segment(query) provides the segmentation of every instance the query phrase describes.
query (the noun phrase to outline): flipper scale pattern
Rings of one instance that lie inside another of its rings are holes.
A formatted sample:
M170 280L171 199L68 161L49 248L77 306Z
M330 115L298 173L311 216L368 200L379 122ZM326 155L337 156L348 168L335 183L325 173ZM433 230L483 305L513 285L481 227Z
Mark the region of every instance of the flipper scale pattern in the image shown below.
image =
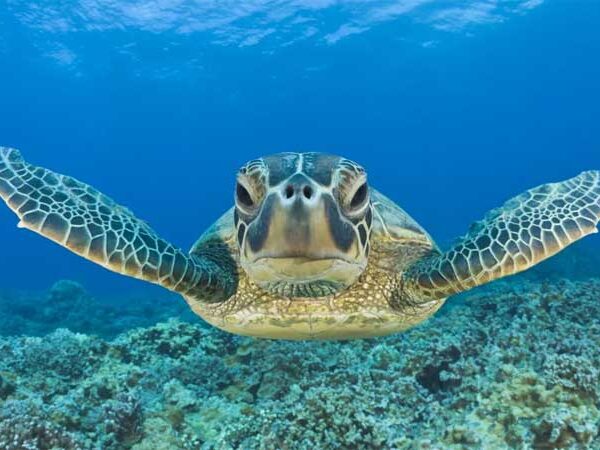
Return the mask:
M543 185L528 191L508 201L501 207L489 212L484 219L472 225L468 233L448 251L440 255L434 254L416 263L406 271L403 278L404 288L409 296L427 301L446 297L505 276L523 271L559 252L572 243L590 234L598 232L597 227L600 217L600 171L587 171L567 181Z
M126 275L155 283L182 294L207 301L221 301L232 295L235 288L231 267L220 265L217 261L224 258L218 255L212 260L209 255L203 258L196 255L189 255L157 235L147 223L135 217L133 213L90 186L71 177L55 173L47 169L28 164L16 149L0 147L0 196L20 219L19 226L31 230L108 269Z

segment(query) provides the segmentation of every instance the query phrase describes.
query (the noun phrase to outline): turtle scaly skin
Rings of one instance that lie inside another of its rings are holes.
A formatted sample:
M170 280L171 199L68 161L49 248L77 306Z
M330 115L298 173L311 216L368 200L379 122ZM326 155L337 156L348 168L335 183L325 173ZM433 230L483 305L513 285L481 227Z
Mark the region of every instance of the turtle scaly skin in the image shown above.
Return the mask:
M595 233L600 219L600 171L588 171L568 181L540 186L512 199L472 226L468 234L446 253L441 252L427 233L410 216L388 198L368 186L366 172L358 164L340 157L315 153L285 153L249 161L238 173L234 205L186 253L158 236L146 223L95 189L72 178L26 163L17 150L0 147L0 196L20 219L19 224L110 270L161 285L182 295L196 313L213 325L230 332L259 337L290 339L335 339L379 336L401 331L421 322L440 308L448 296L531 267L588 234Z
M472 225L470 232L446 253L429 255L411 266L405 275L406 289L412 296L424 299L435 299L447 297L505 276L521 272L554 255L569 245L590 234L597 233L597 226L600 219L600 171L587 171L572 179L559 183L546 184L530 190L508 201L501 207L489 212L483 220Z
M110 270L161 285L166 288L185 295L202 296L205 300L218 302L230 297L235 289L235 281L231 267L220 265L209 255L204 258L197 258L187 254L161 238L143 221L139 220L126 208L118 204L92 187L74 179L25 162L17 150L0 147L0 196L20 219L19 227L29 229Z

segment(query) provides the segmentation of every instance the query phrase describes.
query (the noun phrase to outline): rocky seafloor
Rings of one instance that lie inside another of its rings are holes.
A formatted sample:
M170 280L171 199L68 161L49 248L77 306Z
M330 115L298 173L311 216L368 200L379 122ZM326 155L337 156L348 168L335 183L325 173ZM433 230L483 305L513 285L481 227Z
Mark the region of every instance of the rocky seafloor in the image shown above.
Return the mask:
M0 449L362 449L517 448L521 449L600 448L600 279L591 277L575 280L535 277L510 278L464 295L429 321L405 333L384 338L344 342L292 342L260 340L230 335L208 327L188 312L183 301L127 303L123 308L94 300L77 282L59 282L45 294L4 293L0 295L0 416Z

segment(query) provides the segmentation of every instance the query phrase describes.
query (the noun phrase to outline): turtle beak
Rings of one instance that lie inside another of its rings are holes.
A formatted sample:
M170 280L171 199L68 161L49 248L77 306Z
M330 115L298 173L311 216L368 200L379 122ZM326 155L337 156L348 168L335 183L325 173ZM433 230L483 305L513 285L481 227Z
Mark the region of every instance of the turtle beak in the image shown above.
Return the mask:
M361 254L353 225L342 217L331 194L323 191L309 179L300 173L293 177L278 190L265 199L265 203L259 216L249 227L247 237L247 244L244 250L247 261L256 261L267 258L291 259L297 262L312 260L338 260L353 261Z

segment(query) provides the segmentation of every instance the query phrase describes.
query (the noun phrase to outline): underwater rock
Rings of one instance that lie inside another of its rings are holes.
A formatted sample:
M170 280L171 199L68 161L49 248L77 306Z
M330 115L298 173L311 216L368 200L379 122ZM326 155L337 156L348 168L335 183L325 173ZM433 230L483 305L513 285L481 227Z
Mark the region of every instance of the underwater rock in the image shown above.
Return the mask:
M259 340L227 334L198 322L190 323L174 319L124 332L111 341L61 328L43 337L0 337L0 448L123 449L147 450L176 449L312 449L349 448L366 449L509 448L558 449L600 448L600 280L536 282L518 276L509 282L495 283L462 296L430 320L405 333L378 339L338 342L294 342ZM77 285L63 284L48 296L62 308L73 298L88 298Z

